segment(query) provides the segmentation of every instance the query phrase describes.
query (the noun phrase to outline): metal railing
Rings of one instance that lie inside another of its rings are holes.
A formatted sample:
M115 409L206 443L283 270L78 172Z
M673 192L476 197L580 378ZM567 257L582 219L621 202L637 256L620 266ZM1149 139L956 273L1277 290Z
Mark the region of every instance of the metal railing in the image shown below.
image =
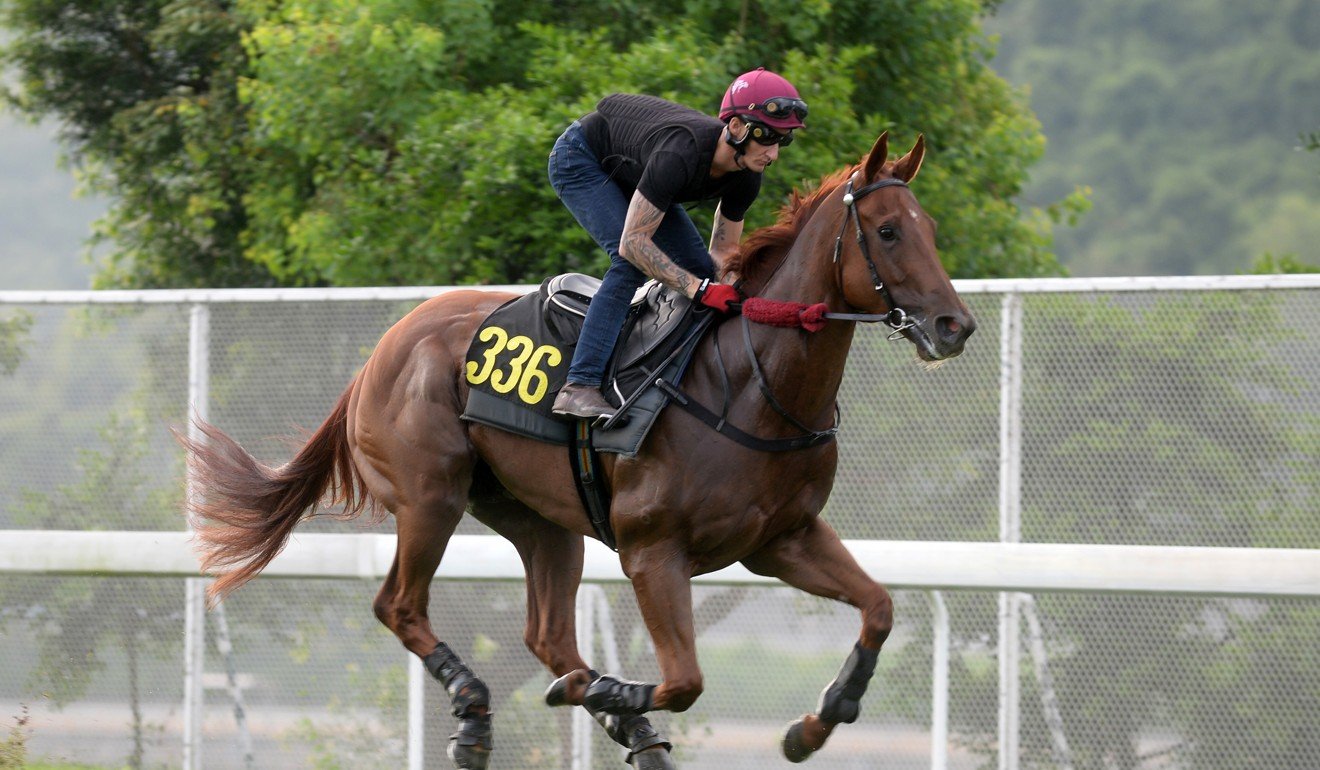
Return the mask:
M942 767L947 711L948 620L940 589L999 590L1000 677L999 767L1003 770L1017 770L1019 636L1024 610L1032 628L1031 606L1017 591L1104 591L1312 597L1320 595L1320 551L1301 549L1258 549L1020 543L1022 483L1023 296L1103 292L1320 290L1317 274L1229 277L991 280L955 281L960 294L1001 294L999 408L999 543L860 541L847 543L870 574L893 586L931 590L936 626L932 767ZM0 550L0 572L191 575L188 586L185 710L185 770L199 768L204 579L198 577L183 542L187 533L87 533L6 531ZM462 287L411 287L403 288L54 292L0 291L0 305L190 305L188 398L190 413L206 418L209 405L209 307L222 303L251 303L392 300L421 300ZM363 577L383 575L393 554L391 536L304 535L265 572L271 576ZM521 580L521 563L508 545L491 538L468 539L441 567L440 578ZM588 583L619 581L623 576L609 551L591 544L584 578ZM759 584L763 580L737 567L699 579L726 584ZM420 738L410 737L410 761L420 763ZM411 687L420 688L421 666L413 660ZM591 603L580 605L579 612L591 613ZM485 287L526 291L526 287Z

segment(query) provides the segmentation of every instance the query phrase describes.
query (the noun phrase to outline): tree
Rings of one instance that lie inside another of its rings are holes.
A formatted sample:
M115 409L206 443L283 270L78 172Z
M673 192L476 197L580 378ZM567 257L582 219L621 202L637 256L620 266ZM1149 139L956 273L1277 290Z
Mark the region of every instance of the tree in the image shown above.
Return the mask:
M1050 139L1050 149L1035 169L1025 195L1048 200L1084 185L1093 189L1094 210L1077 228L1060 231L1056 243L1063 262L1080 275L1244 273L1262 251L1285 252L1320 238L1314 168L1297 162L1296 135L1316 127L1320 114L1320 65L1313 53L1320 44L1320 6L1306 0L1283 0L1266 8L1221 0L1162 2L1158 0L1102 0L1098 1L1010 0L986 26L1002 36L996 70L1030 90L1032 106ZM1286 206L1294 214L1282 222L1273 215Z
M438 4L407 0L361 4L341 0L109 3L18 0L5 19L18 35L3 57L22 77L12 102L27 115L63 118L71 151L91 181L118 201L99 231L114 256L101 285L373 284L532 281L567 268L599 272L605 261L556 200L545 179L545 156L556 134L611 90L650 91L710 112L731 76L757 64L780 70L800 85L813 106L811 126L770 176L750 225L766 224L788 191L860 157L883 128L902 144L924 131L931 147L921 192L926 209L941 221L944 259L957 276L1039 275L1057 272L1049 230L1085 205L1070 197L1024 214L1013 201L1044 145L1038 126L1018 96L983 63L993 54L979 32L979 0L951 0L922 4L857 0L828 4L695 0L672 5L595 1L526 5L502 0Z
M67 578L7 583L0 588L0 623L23 622L35 636L39 654L30 685L60 706L83 697L95 675L123 653L128 686L133 742L127 765L137 770L144 767L147 740L141 705L140 666L144 655L162 657L178 651L182 593L177 582L123 578ZM83 478L48 493L26 492L20 524L55 529L91 529L97 521L121 522L130 517L147 527L168 527L177 522L180 489L153 486L140 465L148 450L146 432L140 421L113 416L101 431L105 451L82 450L78 466Z
M21 363L24 357L22 343L30 330L34 320L30 314L20 312L7 319L0 320L0 374L12 374Z
M86 184L112 201L110 211L99 221L93 241L107 246L111 264L96 278L98 287L179 287L269 285L273 280L261 266L243 257L241 239L248 217L243 198L252 163L245 153L246 111L237 99L237 85L246 68L239 39L244 22L232 3L218 0L126 1L13 0L0 7L0 22L13 32L13 40L0 51L0 65L17 74L17 88L5 95L10 106L31 119L54 117L63 126L62 141Z
M1314 503L1320 490L1314 447L1320 446L1320 423L1305 405L1311 388L1302 361L1312 360L1317 343L1291 321L1306 297L1287 293L1205 292L1151 297L1046 295L1026 299L1030 328L1024 340L1022 539L1027 542L1253 547L1315 547L1320 541ZM1320 685L1312 639L1320 632L1320 613L1303 602L1203 597L1046 593L1034 598L1046 631L1049 664L1075 768L1136 768L1150 766L1139 750L1140 738L1154 730L1177 737L1173 749L1186 766L1211 769L1293 767L1320 751L1320 738L1311 719ZM951 720L959 740L983 755L994 756L997 672L981 653L996 627L995 605L984 596L961 594L950 598L955 648L952 677L963 689L952 704ZM930 712L924 697L929 660L928 626L913 620L920 642L900 648L888 687L909 693L900 713L917 720ZM1021 703L1023 765L1052 767L1050 735L1041 714L1034 677L1024 671ZM993 523L967 516L964 531L942 531L942 539L993 540ZM882 490L879 499L920 500L924 474L910 489ZM994 478L996 456L968 455L983 466L971 477ZM972 422L954 410L949 431ZM1277 703L1282 682L1288 684L1288 708ZM897 423L874 433L891 437L900 427Z

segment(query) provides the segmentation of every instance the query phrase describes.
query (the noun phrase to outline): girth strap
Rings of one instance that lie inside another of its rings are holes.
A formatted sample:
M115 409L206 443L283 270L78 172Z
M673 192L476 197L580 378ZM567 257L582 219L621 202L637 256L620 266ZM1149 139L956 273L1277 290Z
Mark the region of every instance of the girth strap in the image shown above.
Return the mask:
M572 430L569 451L570 461L580 499L586 509L592 527L602 542L612 550L617 551L617 543L609 518L611 496L599 471L599 456L592 445L591 436L591 420L579 419Z

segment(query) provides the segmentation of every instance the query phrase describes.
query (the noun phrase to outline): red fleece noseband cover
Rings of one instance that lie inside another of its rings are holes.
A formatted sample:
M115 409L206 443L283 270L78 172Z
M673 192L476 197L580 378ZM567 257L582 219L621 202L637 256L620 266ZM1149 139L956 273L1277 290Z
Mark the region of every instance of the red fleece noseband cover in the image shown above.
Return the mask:
M742 315L754 323L789 328L800 327L810 332L815 332L825 328L827 307L824 303L809 305L799 303L775 301L757 297L751 297L742 302Z

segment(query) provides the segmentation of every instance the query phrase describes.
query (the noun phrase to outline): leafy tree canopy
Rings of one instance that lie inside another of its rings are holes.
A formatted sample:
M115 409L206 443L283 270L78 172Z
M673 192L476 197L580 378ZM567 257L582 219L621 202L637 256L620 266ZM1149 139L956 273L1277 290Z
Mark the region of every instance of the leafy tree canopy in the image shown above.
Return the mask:
M986 27L1003 37L995 67L1013 82L1025 84L1050 141L1049 151L1035 169L1026 199L1050 199L1084 184L1093 190L1094 209L1076 229L1058 232L1059 257L1070 270L1083 275L1241 273L1266 252L1317 262L1314 245L1320 238L1320 200L1316 164L1299 151L1314 140L1320 118L1320 4L1306 0L1282 0L1264 6L1222 0L1008 0Z
M983 63L993 54L980 32L981 0L807 2L700 0L671 4L606 2L602 0L530 5L503 0L461 2L309 0L175 0L171 2L15 0L6 6L4 22L17 33L2 58L20 77L10 101L28 116L62 119L70 152L92 181L116 202L97 232L112 254L100 285L143 286L369 284L533 281L562 269L602 270L605 260L556 199L545 178L545 158L557 133L611 91L647 91L712 113L731 76L758 65L782 71L812 104L811 126L769 175L749 226L767 224L789 191L857 159L884 129L902 146L924 131L931 146L918 193L940 224L945 263L955 276L1039 275L1057 272L1050 227L1086 205L1075 194L1025 213L1014 201L1044 146L1038 125L1015 92Z

